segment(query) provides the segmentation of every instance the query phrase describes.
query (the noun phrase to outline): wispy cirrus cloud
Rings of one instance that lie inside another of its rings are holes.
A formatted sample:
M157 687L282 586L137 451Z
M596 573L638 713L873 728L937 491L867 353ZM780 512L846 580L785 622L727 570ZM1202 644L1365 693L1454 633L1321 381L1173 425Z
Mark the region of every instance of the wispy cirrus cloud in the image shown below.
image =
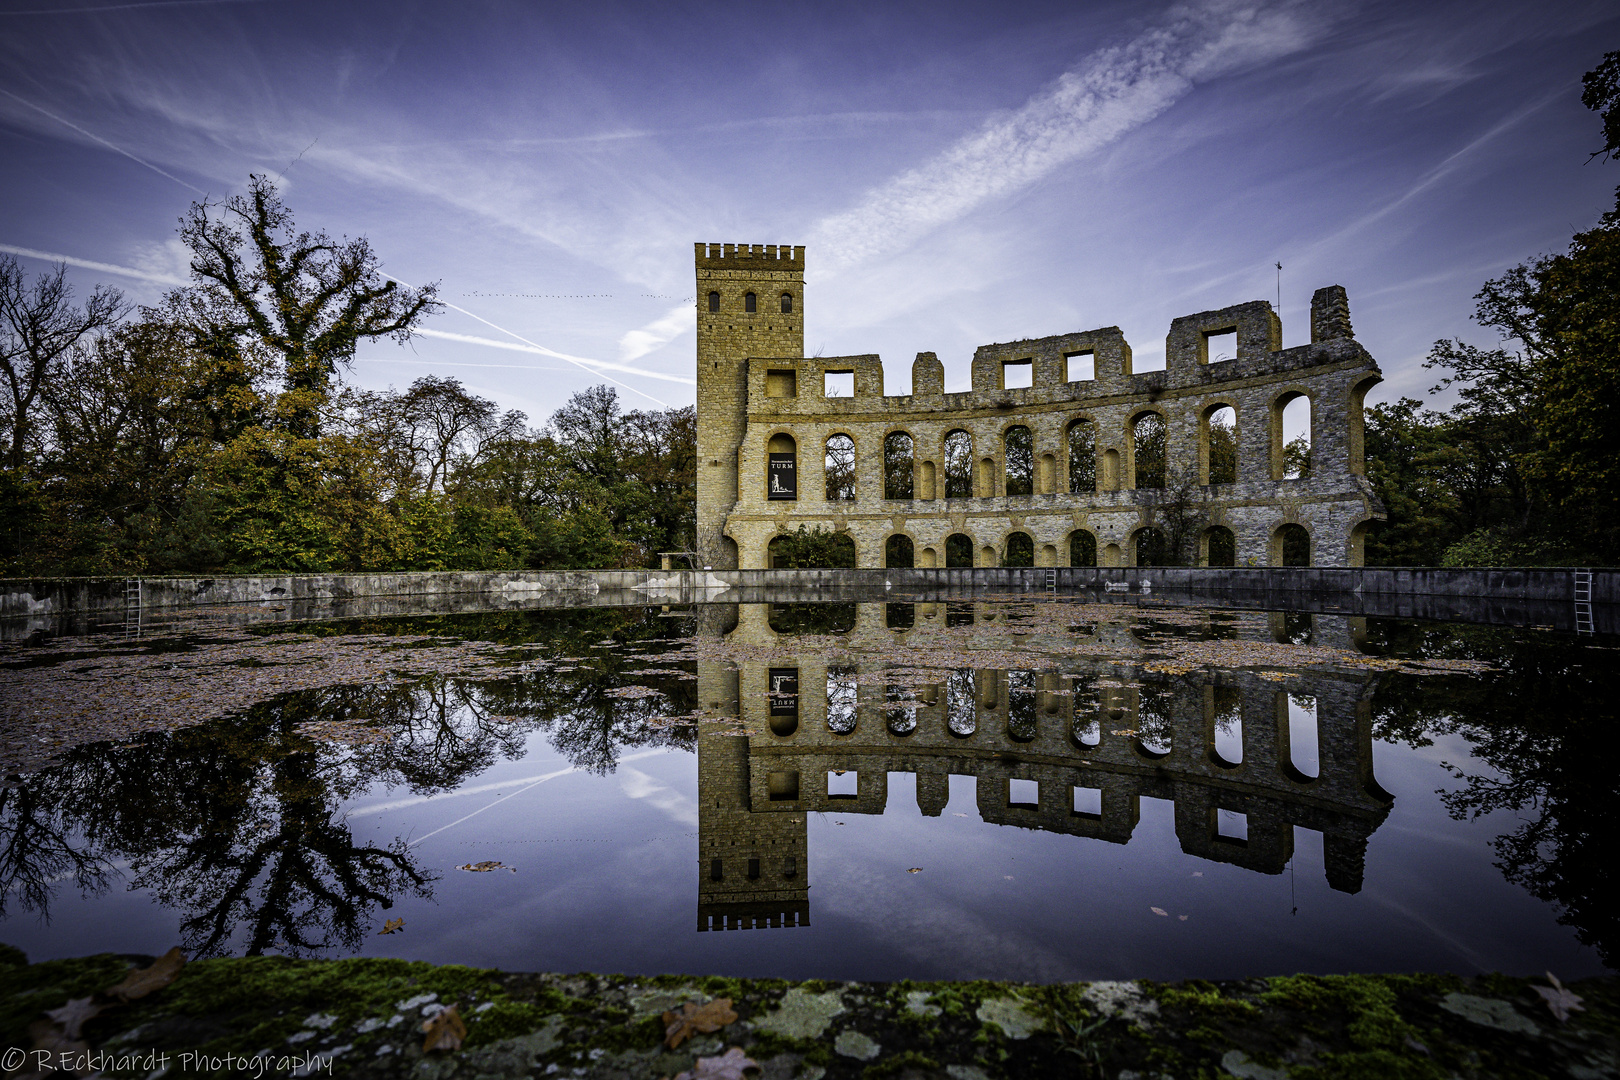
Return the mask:
M695 313L690 303L684 303L671 309L662 317L642 327L625 333L619 343L622 361L634 360L651 352L686 332L695 330Z
M870 191L857 207L821 220L812 241L832 271L892 254L989 201L1031 185L1059 167L1098 150L1155 118L1201 81L1299 51L1316 39L1327 22L1296 3L1271 4L1224 0L1171 7L1161 20L1125 44L1096 51L1012 114L992 120L929 161Z

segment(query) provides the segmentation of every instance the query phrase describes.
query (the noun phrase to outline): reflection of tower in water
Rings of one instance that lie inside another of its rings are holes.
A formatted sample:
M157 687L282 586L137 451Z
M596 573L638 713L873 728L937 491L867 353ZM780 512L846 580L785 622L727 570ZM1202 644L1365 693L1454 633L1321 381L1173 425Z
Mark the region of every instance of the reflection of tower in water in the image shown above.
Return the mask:
M726 725L704 724L698 736L699 840L699 930L774 928L808 925L807 828L804 814L755 813L750 791L750 738L731 733ZM711 716L738 716L740 671L721 662L701 659L698 666L699 701ZM797 798L796 790L781 793Z
M1127 844L1137 826L1142 796L1172 801L1179 844L1186 853L1268 874L1280 874L1292 858L1295 827L1322 833L1328 885L1346 893L1361 889L1368 840L1387 815L1392 801L1372 777L1371 702L1377 674L1309 669L1277 675L1244 669L1197 669L1170 675L1141 667L1143 645L1129 631L1130 608L1085 636L1066 633L1024 638L1022 648L1051 650L1025 670L978 667L955 627L966 623L962 609L920 603L914 619L897 619L883 604L862 604L851 630L837 635L848 657L827 657L824 638L807 637L795 655L794 635L777 633L764 605L741 606L727 640L749 654L770 647L774 659L698 663L703 704L741 719L748 735L700 734L700 927L800 925L808 920L806 816L819 811L883 813L889 772L913 772L920 811L937 817L947 802L951 774L976 777L978 810L985 821ZM924 649L929 664L951 669L929 685L885 685L883 650ZM1352 619L1307 615L1313 642L1348 649L1356 637ZM1276 641L1263 623L1238 636ZM1103 656L1074 654L1074 645L1106 646ZM1062 665L1062 672L1036 670L1045 662Z

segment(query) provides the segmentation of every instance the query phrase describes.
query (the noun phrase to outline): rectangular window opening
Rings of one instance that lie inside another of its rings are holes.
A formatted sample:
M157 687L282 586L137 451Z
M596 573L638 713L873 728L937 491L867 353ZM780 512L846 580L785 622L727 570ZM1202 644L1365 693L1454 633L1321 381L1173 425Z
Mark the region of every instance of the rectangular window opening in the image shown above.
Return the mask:
M850 398L854 396L854 373L851 369L846 371L828 371L824 373L824 396L830 398Z
M773 802L786 802L797 801L799 797L799 771L782 771L767 773L768 799Z
M797 874L797 859L793 856L788 856L784 858L783 875L786 878L794 878Z
M1092 349L1067 355L1065 357L1067 365L1067 381L1091 381L1096 378L1095 353Z
M1072 793L1072 811L1075 815L1100 820L1102 815L1102 793L1100 788L1075 786Z
M1216 810L1215 835L1218 840L1242 844L1246 844L1248 837L1248 821L1245 813L1222 808Z
M1237 333L1235 329L1205 333L1206 353L1206 362L1212 364L1235 359L1237 355Z
M749 880L758 880L760 876L760 859L756 857L748 859L747 870L747 876Z
M710 861L709 879L715 882L723 881L722 859L714 859Z
M1033 359L1022 359L1015 361L1007 361L1002 364L1003 389L1030 388L1033 384Z
M828 798L843 798L852 799L858 797L858 772L851 770L835 770L829 772L827 776Z
M767 370L766 375L765 390L767 398L796 398L796 370Z
M1025 809L1037 809L1039 805L1039 786L1037 781L1026 779L1009 779L1008 794L1009 807Z

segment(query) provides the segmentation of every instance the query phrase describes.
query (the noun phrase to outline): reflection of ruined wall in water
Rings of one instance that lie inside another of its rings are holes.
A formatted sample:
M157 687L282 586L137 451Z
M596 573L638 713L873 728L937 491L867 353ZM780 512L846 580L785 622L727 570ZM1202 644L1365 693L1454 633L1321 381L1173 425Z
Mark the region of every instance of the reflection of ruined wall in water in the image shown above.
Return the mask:
M1372 776L1370 704L1376 675L1309 670L1277 683L1246 670L1199 670L1177 676L1149 673L1138 666L1143 647L1123 622L1103 622L1091 635L1018 634L1016 625L983 640L984 648L1035 650L1028 670L965 667L941 684L919 687L885 685L883 660L829 660L817 647L793 654L793 638L771 631L763 605L744 606L729 642L775 648L779 658L734 670L738 707L751 736L711 753L725 753L734 804L753 809L735 827L761 829L751 822L766 816L801 822L809 811L884 812L888 772L915 773L918 805L925 815L941 814L951 774L976 776L979 811L986 821L1126 843L1136 828L1141 796L1173 800L1178 839L1188 854L1278 874L1292 857L1294 826L1322 832L1328 882L1340 892L1360 890L1368 838L1387 815L1391 801ZM839 638L853 651L905 645L950 664L974 649L974 639L946 630L946 604L918 604L910 631L894 631L885 624L909 621L879 604L861 605L856 628ZM1288 697L1314 699L1318 748L1316 776L1304 776L1289 760ZM1348 647L1357 636L1357 620L1316 615L1305 630L1318 645ZM770 671L792 667L797 672L797 717L771 716ZM1222 716L1241 720L1241 761L1229 762L1216 752L1216 726ZM971 616L977 625L1005 622L1005 609L968 603L955 612L957 624ZM1220 810L1245 816L1247 837L1219 834ZM1273 642L1280 629L1261 621L1242 628L1238 636ZM851 676L854 682L853 727L838 713ZM1074 645L1106 644L1108 658L1072 655ZM828 774L840 772L854 792L831 793ZM1036 798L1012 791L1014 780L1035 782ZM1097 808L1077 805L1076 789L1091 789ZM726 665L702 660L699 671L713 679ZM1037 670L1057 659L1064 673Z
M1188 550L1196 562L1235 560L1240 565L1280 565L1285 528L1304 528L1312 566L1361 565L1363 531L1384 513L1365 476L1361 402L1382 374L1353 334L1346 294L1338 285L1317 290L1311 301L1310 344L1283 350L1281 324L1269 301L1254 301L1172 320L1163 371L1133 373L1131 349L1117 326L979 347L972 360L970 391L946 394L944 368L933 352L916 355L908 396L885 395L883 362L876 356L804 357L804 247L698 243L696 247L697 531L705 562L717 567L768 568L771 541L803 525L848 533L860 567L883 567L889 541L899 536L918 566L946 566L952 536L971 565L1071 566L1071 538L1103 565L1142 565L1142 529L1165 527L1178 477L1185 476L1200 519ZM1308 404L1310 459L1306 474L1292 478L1285 464L1282 410L1298 398ZM1162 426L1169 484L1153 451L1137 461L1139 424L1150 415ZM1212 417L1236 414L1229 441L1211 434ZM1232 355L1224 360L1218 348L1230 333ZM1229 467L1223 446L1235 446L1236 464Z
M777 815L752 812L749 788L750 740L715 730L706 724L698 736L699 842L699 930L738 929L808 925L807 830L803 814ZM737 715L739 672L722 664L702 661L698 673L699 705L714 715ZM714 604L715 612L735 612L735 608Z

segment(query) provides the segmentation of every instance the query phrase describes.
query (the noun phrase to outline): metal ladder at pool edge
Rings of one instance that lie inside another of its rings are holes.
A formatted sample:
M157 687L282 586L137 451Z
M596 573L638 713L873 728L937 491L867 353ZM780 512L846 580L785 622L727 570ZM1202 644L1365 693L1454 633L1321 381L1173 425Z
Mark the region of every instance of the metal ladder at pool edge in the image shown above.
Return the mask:
M141 578L124 580L124 632L126 637L139 637L141 630L142 586Z
M1590 568L1577 568L1574 573L1574 603L1576 630L1578 634L1595 634L1592 607L1592 572Z
M1055 597L1057 590L1058 571L1050 568L1046 570L1045 580L1046 588L1050 596Z

